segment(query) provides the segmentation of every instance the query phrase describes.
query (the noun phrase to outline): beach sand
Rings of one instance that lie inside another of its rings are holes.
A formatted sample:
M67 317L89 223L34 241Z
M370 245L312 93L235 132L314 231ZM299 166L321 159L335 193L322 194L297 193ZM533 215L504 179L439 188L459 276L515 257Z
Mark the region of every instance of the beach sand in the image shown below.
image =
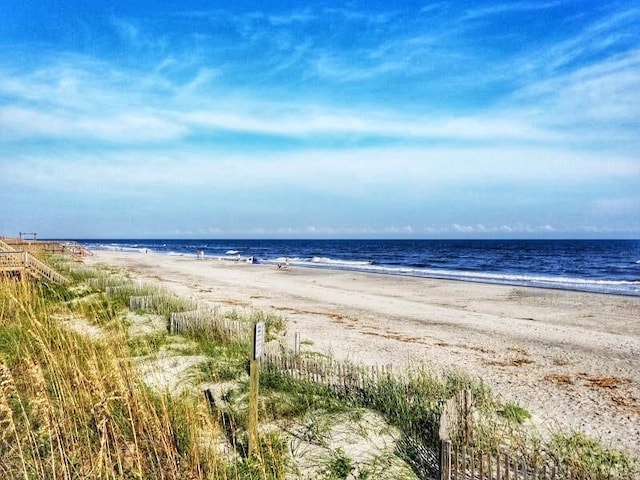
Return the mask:
M279 269L272 265L252 265L240 262L146 253L99 251L87 263L103 263L125 268L138 278L163 284L166 288L204 304L251 308L278 313L288 320L287 339L292 346L295 332L299 332L305 348L368 364L392 365L398 369L421 363L440 369L458 369L485 380L504 400L515 400L533 414L533 422L544 432L560 427L577 429L598 439L606 445L625 449L640 457L640 298L372 274L297 267Z

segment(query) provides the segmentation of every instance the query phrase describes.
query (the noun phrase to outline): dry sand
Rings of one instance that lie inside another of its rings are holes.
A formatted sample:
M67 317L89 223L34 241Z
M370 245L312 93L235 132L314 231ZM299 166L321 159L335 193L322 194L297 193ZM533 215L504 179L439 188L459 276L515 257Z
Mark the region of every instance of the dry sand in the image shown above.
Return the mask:
M418 362L441 368L457 368L483 379L505 400L515 400L533 413L535 423L543 430L560 426L578 429L614 447L626 449L640 457L640 298L380 275L295 267L285 270L271 266L158 254L99 251L87 261L124 267L142 279L160 282L173 291L211 305L230 305L277 312L288 320L288 337L299 331L304 344L317 351L329 351L336 357L372 364L393 364L397 369Z

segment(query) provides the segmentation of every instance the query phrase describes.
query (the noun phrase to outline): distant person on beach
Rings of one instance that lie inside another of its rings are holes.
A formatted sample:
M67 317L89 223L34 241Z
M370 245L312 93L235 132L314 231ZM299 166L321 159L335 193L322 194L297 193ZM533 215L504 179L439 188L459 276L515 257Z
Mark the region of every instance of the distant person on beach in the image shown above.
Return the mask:
M289 257L286 257L285 260L284 264L283 264L279 262L276 264L278 269L284 268L287 269L289 268Z
M203 259L204 255L204 251L202 250L201 249L198 253L197 258L200 259L198 260Z

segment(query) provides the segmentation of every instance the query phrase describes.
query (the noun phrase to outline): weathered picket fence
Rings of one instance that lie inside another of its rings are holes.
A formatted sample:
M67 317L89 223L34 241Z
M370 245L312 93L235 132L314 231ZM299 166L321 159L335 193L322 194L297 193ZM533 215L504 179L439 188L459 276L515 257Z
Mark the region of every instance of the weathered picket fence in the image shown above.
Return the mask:
M180 334L200 332L205 333L209 333L217 337L232 341L249 342L251 338L252 330L250 323L226 318L219 315L217 306L215 309L203 308L171 313L169 329L171 334Z
M439 431L434 433L439 439L439 450L423 443L417 438L409 437L403 440L409 444L423 473L422 478L437 478L441 480L582 480L586 477L555 464L553 460L540 454L533 460L519 454L502 450L486 452L473 447L473 431L474 399L471 391L465 390L459 392L442 405L439 424ZM337 361L328 357L273 353L267 353L262 360L262 370L285 375L293 379L330 387L336 394L353 398L357 397L367 404L378 382L393 378L402 384L402 375L394 374L391 366L369 366ZM407 389L406 395L411 398L412 392Z
M175 312L188 311L197 308L197 304L193 301L185 299L176 295L167 293L161 294L131 296L129 300L129 308L133 311L149 311L168 316L172 315Z
M474 447L473 430L474 398L471 391L461 391L448 400L442 409L439 428L440 448L440 480L561 480L586 479L583 473L571 470L558 464L551 458L541 452L530 458L524 455L499 449L487 452ZM601 478L614 478L606 475Z
M150 285L129 283L129 284L112 285L106 286L105 290L105 294L110 297L121 295L136 296L144 296L153 294L159 292L159 289Z
M110 275L100 274L97 270L93 273L90 269L87 273L86 268L70 268L71 273L81 273L85 275L88 273L93 275L86 279L86 283L91 289L98 290L105 290L109 287L123 286L127 283L127 279L125 277L121 277Z
M441 452L440 480L539 480L584 479L582 475L558 467L549 460L545 461L529 462L525 458L502 452L485 453L468 446L455 446L448 443L443 445Z
M368 366L347 362L338 361L332 358L318 355L309 356L301 355L290 355L268 352L262 360L262 368L268 371L276 371L297 380L302 380L334 388L343 392L348 391L362 391L369 385L376 383L380 378L392 376L393 372L391 365L381 365Z

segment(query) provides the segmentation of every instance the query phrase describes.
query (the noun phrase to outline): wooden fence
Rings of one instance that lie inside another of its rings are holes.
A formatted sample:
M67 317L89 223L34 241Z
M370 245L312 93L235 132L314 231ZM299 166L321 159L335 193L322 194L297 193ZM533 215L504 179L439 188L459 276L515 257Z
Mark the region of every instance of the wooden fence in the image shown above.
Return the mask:
M207 308L171 313L169 330L173 334L179 334L199 332L207 332L211 334L231 341L248 342L251 340L252 330L250 323L221 317L218 313L218 308L212 310Z
M473 439L473 409L474 399L471 391L461 391L448 400L441 408L438 437L440 441L439 460L435 459L437 452L424 445L414 445L411 450L420 450L420 460L430 472L423 475L424 478L433 478L432 463L436 460L439 480L551 480L584 479L584 477L556 465L551 459L540 456L535 462L521 455L503 451L483 452L472 447ZM332 388L337 394L358 397L366 402L370 393L379 381L392 378L398 381L398 385L403 385L402 375L394 374L391 366L364 366L317 356L285 355L274 353L267 353L262 360L262 369L286 375L293 379L314 383ZM407 391L408 397L413 393Z
M473 422L474 398L471 391L461 391L448 400L442 409L439 428L440 448L440 480L551 480L584 479L585 477L555 464L554 461L541 453L531 460L522 455L500 449L490 452L483 451L473 447Z
M332 358L320 356L288 355L279 353L267 352L262 361L263 368L267 370L276 371L293 379L306 381L333 388L342 392L360 392L367 387L374 384L384 377L389 378L393 373L391 365L383 366L366 366L359 364L337 361Z
M456 446L444 441L441 447L440 480L553 480L586 478L567 470L559 468L549 461L529 462L524 458L502 452L484 453L466 445Z
M184 299L174 294L165 293L160 294L131 296L129 301L131 310L143 310L156 312L156 313L169 316L175 312L187 311L197 308L196 302Z
M132 284L116 285L108 286L104 289L107 296L112 297L120 295L131 296L143 296L152 294L156 293L160 290L156 287L144 284Z

